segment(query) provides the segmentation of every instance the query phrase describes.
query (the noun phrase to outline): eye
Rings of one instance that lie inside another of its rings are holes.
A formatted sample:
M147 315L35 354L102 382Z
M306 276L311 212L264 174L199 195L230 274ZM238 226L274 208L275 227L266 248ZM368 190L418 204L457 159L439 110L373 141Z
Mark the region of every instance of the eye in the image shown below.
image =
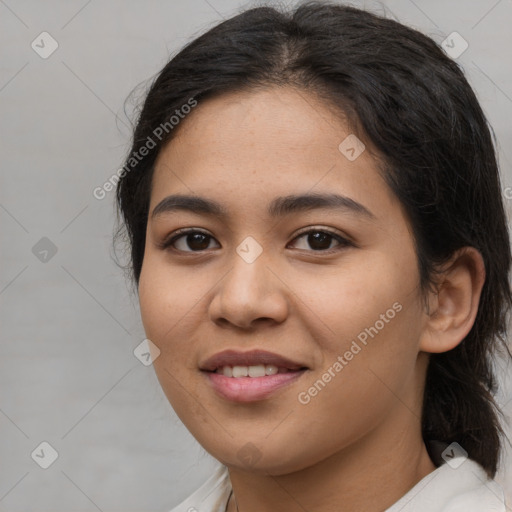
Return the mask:
M174 233L171 237L164 240L161 245L162 250L171 247L177 251L188 252L199 252L209 248L209 241L214 238L205 232L194 229L181 229ZM187 250L187 247L191 249L193 250Z
M202 231L195 229L181 229L169 236L159 245L161 249L166 249L171 248L176 251L187 252L200 252L209 249L211 240L214 240L212 236ZM315 252L322 252L330 253L339 250L339 247L354 246L351 242L338 234L327 230L315 229L311 229L303 232L293 240L296 241L305 238L306 241ZM334 241L338 242L338 247L331 249L331 243Z
M339 250L339 247L352 246L353 244L343 237L333 232L327 230L312 229L303 232L293 240L299 240L304 237L307 244L316 252L325 252L330 253ZM331 247L332 241L338 241L338 247L333 249Z

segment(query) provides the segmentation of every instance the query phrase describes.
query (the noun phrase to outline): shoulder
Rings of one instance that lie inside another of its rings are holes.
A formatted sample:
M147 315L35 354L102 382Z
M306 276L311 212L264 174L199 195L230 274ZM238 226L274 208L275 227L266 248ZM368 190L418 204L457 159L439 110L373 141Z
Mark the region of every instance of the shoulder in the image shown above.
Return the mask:
M500 485L494 479L489 479L483 468L476 463L468 459L465 463L468 476L459 478L465 478L466 486L457 494L447 501L446 507L441 510L444 512L506 512L507 508L503 491ZM452 470L452 476L451 480L456 484L458 478L456 470Z
M187 498L168 512L224 512L229 495L231 491L231 486L227 467L223 465L219 465L212 475L192 494Z
M448 463L443 464L416 484L409 492L385 512L506 512L506 508L503 491L497 482L489 478L483 468L478 464L470 459L462 457L456 457Z

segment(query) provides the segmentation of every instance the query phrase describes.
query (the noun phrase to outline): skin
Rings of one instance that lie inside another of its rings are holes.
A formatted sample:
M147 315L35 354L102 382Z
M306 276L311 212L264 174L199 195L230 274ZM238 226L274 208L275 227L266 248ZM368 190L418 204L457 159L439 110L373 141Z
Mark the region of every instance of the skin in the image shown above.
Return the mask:
M427 310L419 288L419 274L411 228L401 205L379 175L376 153L361 134L366 150L354 161L349 161L337 147L352 131L345 119L310 93L285 87L232 93L200 103L180 125L175 138L161 150L155 167L149 212L169 194L190 194L216 200L230 212L226 220L190 212L169 212L148 221L144 260L139 285L141 313L146 335L162 351L153 365L167 398L192 435L215 458L227 465L240 512L263 512L272 510L330 512L385 510L435 468L421 438L421 403L429 352L447 351L459 344L473 324L485 275L481 254L469 247L454 255L451 268L442 275L437 290L426 295ZM300 379L259 402L235 403L216 395L198 366L210 356L227 348L243 351L260 348L286 356L310 368ZM267 218L267 205L274 197L309 192L340 193L360 202L375 215L373 220L349 211L323 209L293 213L278 219ZM298 402L298 393L308 390L349 347L358 334L376 323L397 301L403 307L331 381L305 405ZM210 235L201 248L185 235L166 250L158 244L179 228L196 228ZM316 250L299 230L333 231L353 243L347 246L328 238L323 250ZM262 254L250 265L235 250L250 235L262 247ZM254 451L253 461L239 457L240 448ZM226 510L237 510L232 498Z

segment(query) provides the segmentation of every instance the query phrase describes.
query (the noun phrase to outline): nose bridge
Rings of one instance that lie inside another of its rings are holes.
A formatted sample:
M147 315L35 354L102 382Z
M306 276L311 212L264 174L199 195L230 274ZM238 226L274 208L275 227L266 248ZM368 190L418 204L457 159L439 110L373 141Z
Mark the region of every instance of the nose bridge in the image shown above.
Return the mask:
M241 300L245 297L248 302L259 295L264 294L268 291L268 286L269 270L267 269L268 259L263 247L253 236L247 236L236 248L231 261L232 269L228 275L229 285L234 285Z
M239 257L246 263L250 265L254 263L258 259L259 259L263 252L263 246L252 236L248 236L242 240L242 241L236 248L236 252Z
M280 322L286 314L287 306L287 301L280 282L269 268L269 260L263 248L254 237L248 236L237 246L229 262L230 270L221 281L211 307L212 317L221 318L239 326L248 326L253 321L259 318L271 318Z

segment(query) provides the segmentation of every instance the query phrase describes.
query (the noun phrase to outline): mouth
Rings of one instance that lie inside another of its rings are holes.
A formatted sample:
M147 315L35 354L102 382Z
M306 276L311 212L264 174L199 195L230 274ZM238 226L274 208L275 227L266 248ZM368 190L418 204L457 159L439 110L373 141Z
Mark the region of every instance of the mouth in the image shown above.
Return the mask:
M242 365L230 366L228 365L219 367L215 369L215 373L231 378L240 378L244 377L255 378L268 376L302 370L307 368L291 369L284 367L278 367L277 365L269 364L261 364L248 366Z
M291 384L301 377L309 368L302 364L276 354L260 350L255 350L248 352L240 352L232 350L228 350L219 353L206 360L199 368L207 378L211 386L216 393L225 399L237 402L249 402L267 399L277 391Z

